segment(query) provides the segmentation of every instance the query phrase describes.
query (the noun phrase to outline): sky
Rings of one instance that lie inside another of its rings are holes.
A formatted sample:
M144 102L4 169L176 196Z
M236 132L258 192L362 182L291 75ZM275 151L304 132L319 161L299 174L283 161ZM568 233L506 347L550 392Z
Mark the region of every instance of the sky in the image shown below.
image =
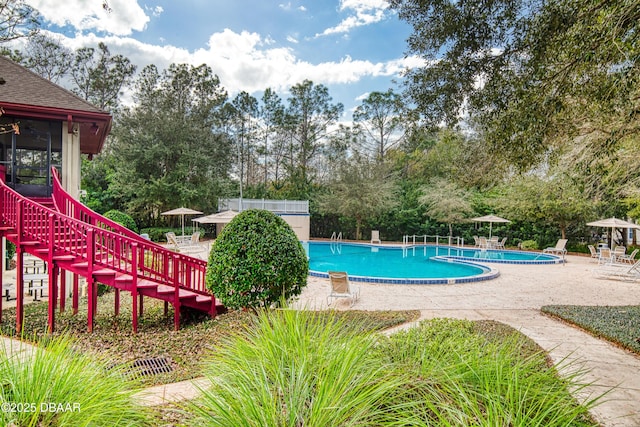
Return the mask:
M341 121L349 121L354 108L372 91L401 90L397 83L401 78L402 71L421 62L415 57L405 57L406 43L412 29L397 17L384 0L108 0L109 12L103 9L101 0L66 0L63 8L58 0L25 0L28 4L37 9L43 17L42 29L56 34L62 44L72 49L106 43L111 53L124 55L136 65L138 72L151 63L162 69L173 63L187 63L196 66L206 63L218 77L231 98L241 91L246 91L259 99L266 88L271 87L286 101L289 88L307 79L327 87L334 103L341 103L346 107Z

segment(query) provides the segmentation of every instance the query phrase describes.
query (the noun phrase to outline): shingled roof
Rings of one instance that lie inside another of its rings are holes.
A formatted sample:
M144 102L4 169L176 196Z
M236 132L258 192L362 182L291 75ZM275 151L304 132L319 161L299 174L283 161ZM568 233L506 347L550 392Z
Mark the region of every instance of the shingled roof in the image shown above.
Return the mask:
M80 147L82 153L93 154L99 153L111 128L112 119L110 114L98 108L67 90L45 79L5 57L0 56L0 106L4 111L4 115L11 117L67 121L69 125L76 124L80 125Z

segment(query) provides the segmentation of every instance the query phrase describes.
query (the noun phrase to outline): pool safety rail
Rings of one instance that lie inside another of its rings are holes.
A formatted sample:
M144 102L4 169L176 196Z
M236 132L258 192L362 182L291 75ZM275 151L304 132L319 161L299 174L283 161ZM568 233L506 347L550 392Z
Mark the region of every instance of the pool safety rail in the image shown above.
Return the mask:
M330 239L332 241L337 241L341 242L343 240L342 233L343 232L337 232L339 233L333 232Z
M403 246L416 245L423 244L421 245L434 244L437 246L441 245L462 247L464 244L464 238L457 236L450 236L428 235L403 235Z

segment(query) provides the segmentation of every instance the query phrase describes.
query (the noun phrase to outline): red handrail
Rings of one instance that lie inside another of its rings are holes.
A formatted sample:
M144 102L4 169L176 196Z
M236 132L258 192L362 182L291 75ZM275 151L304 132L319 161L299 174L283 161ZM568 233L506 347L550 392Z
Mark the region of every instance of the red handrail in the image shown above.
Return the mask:
M52 167L53 187L52 199L57 210L67 216L86 222L102 229L110 230L124 235L136 240L146 239L129 229L97 213L71 196L63 187L61 183L58 171L55 167Z
M206 262L202 260L172 251L146 239L90 210L71 198L62 189L55 176L53 198L59 211L48 208L21 195L10 188L4 182L0 182L0 200L2 204L0 211L0 220L4 225L20 231L19 241L36 241L44 245L51 245L57 254L66 254L83 259L92 264L95 270L99 268L107 268L120 273L132 275L133 259L137 256L137 279L146 279L163 285L195 291L202 294L213 296L205 287ZM63 212L71 212L80 218L65 215ZM49 222L49 215L53 215L53 227ZM93 234L92 242L87 237ZM16 209L20 203L22 209ZM87 251L90 245L93 251ZM90 252L93 259L88 259Z

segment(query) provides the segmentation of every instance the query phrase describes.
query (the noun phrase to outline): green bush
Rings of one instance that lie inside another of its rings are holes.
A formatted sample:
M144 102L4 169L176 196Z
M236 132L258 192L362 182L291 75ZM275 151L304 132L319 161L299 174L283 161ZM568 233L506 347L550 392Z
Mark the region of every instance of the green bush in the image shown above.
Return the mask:
M579 406L569 390L584 394L584 385L577 365L564 364L562 379L555 368L548 366L545 353L527 338L496 323L443 319L424 321L415 327L384 337L358 332L365 328L352 320L314 311L282 310L261 311L243 333L229 336L217 345L204 370L211 383L198 399L186 404L185 411L195 416L187 425L202 426L425 426L511 426L596 427L597 423L590 420L588 410L598 402L599 396L590 396Z
M560 379L555 367L548 367L545 352L534 350L523 336L515 333L492 336L491 330L497 327L486 324L488 328L477 328L482 324L464 320L435 319L423 321L415 327L392 335L387 344L378 346L382 364L413 376L405 388L398 390L396 401L403 403L387 422L378 425L463 426L555 426L592 427L598 424L590 420L588 410L596 404L601 396L591 396L578 406L569 389L578 393L585 387L579 366L567 363L563 366L564 378ZM394 420L408 420L400 424L390 424Z
M520 249L527 250L535 250L539 249L539 247L536 241L532 240L525 240L520 243Z
M300 294L307 281L308 262L305 250L292 229L283 219L268 211L252 209L240 213L225 227L216 240L210 254L206 276L206 285L225 306L231 309L265 307Z
M395 390L406 383L406 376L390 369L375 356L378 339L371 333L359 332L362 328L333 314L285 309L259 312L254 325L246 328L246 333L233 335L224 340L212 354L206 366L206 375L211 381L211 387L203 391L199 399L187 404L185 410L196 416L190 425L207 426L304 426L323 427L346 426L380 426L379 420L392 404L389 400ZM395 425L418 425L408 423L402 424L396 421Z
M139 232L136 224L132 217L125 213L118 210L111 210L106 212L103 216L137 233Z

